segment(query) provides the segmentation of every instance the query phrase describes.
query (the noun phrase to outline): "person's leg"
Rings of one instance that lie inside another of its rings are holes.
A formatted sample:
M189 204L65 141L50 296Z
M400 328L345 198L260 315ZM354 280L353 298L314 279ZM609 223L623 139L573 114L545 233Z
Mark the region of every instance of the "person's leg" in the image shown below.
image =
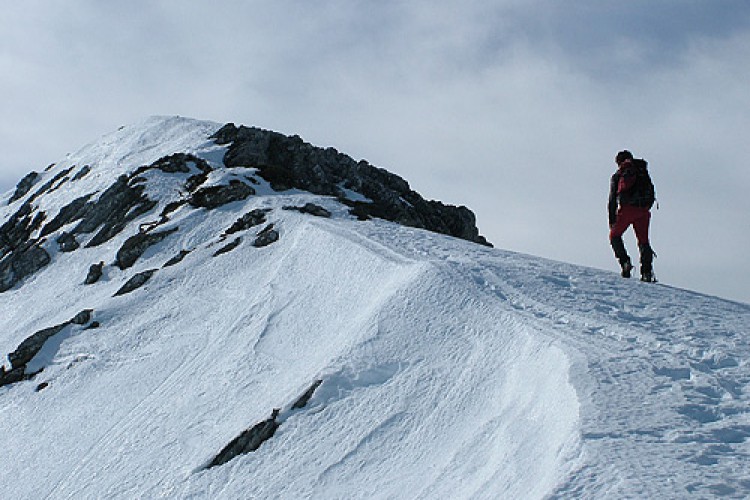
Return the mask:
M641 276L644 281L653 281L653 259L654 253L650 245L649 238L649 234L650 212L644 211L645 212L633 221L633 225L639 248L641 268Z
M645 245L649 245L649 228L651 213L645 209L637 209L638 211L631 219L636 237L639 246Z
M615 256L620 264L623 277L630 277L630 272L632 265L630 258L627 253L622 236L632 222L627 207L622 207L618 212L615 224L611 227L609 237Z

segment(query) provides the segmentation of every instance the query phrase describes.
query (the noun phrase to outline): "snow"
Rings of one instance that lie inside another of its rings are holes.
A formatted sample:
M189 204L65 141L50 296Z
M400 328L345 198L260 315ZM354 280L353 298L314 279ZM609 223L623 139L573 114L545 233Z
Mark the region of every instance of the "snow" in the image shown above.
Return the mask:
M275 193L257 177L257 195L212 211L179 208L167 225L181 229L150 249L127 272L108 265L99 284L81 285L91 263L111 263L117 250L147 216L103 246L53 254L53 264L0 297L0 354L10 353L33 332L67 321L82 309L93 309L99 329L70 325L31 362L45 370L32 380L0 388L0 487L5 498L665 498L747 497L750 493L749 306L659 284L645 284L610 273L499 250L379 220L357 222L338 201L301 192ZM218 168L223 150L206 139L220 125L180 118L156 117L104 137L47 171L38 186L69 166L91 165L91 174L36 200L50 214L78 196L105 189L118 176L173 152L194 152ZM255 208L267 208L281 240L263 249L250 245L260 227L249 229L237 249L213 258L222 243L220 235L237 217ZM278 432L257 450L210 469L204 468L233 437L269 416L274 408L281 409ZM144 287L124 296L111 297L133 274L148 269L160 269ZM151 171L150 194L167 201L176 196L164 173ZM280 208L310 202L319 203L334 214L327 220ZM254 175L253 169L213 172L210 183ZM291 405L317 380L323 381L305 408L292 410ZM192 250L179 265L161 269L162 265L181 250ZM3 222L22 201L0 209Z

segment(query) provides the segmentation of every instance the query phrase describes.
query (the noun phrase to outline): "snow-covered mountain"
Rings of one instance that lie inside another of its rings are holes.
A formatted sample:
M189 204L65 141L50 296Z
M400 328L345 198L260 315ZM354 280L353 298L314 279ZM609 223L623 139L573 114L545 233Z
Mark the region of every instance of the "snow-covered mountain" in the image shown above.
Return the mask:
M0 374L0 494L13 499L64 498L669 498L746 497L750 495L750 306L688 291L623 279L619 275L489 248L468 209L424 200L399 177L329 149L314 148L300 139L246 127L161 117L115 131L38 174L30 174L0 200L0 355L8 355Z

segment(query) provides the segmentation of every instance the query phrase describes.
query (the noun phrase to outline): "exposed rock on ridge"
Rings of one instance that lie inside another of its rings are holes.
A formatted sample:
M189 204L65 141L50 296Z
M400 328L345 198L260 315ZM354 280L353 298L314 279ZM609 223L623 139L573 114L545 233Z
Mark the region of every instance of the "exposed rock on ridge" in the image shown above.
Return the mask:
M12 353L7 355L11 365L11 369L6 372L4 368L0 364L0 387L31 378L39 372L27 373L26 371L28 363L41 351L45 343L71 325L85 325L91 321L93 310L89 309L85 309L77 314L71 319L63 323L43 329L26 338Z
M17 184L15 193L10 197L8 204L12 203L17 200L26 195L37 181L39 177L39 173L33 171L28 174Z
M277 408L273 409L270 417L245 430L222 449L204 468L207 469L223 465L238 456L256 451L264 442L272 438L280 426L292 411L299 410L305 408L317 389L322 384L323 380L316 380L305 392L302 396L295 401L288 410L281 416L281 410Z
M364 161L358 162L332 148L325 149L312 146L297 136L290 137L275 132L242 126L238 127L231 123L218 130L213 137L217 144L229 144L228 150L223 160L226 167L257 167L261 176L271 183L272 188L279 190L295 188L321 195L334 196L351 205L359 217L375 216L413 227L422 228L490 246L485 238L479 235L474 214L464 206L456 207L436 201L428 201L412 190L404 179L385 170L375 167ZM354 190L370 199L371 203L348 201L344 189Z
M74 252L80 247L98 247L125 231L131 222L152 211L162 202L161 214L156 218L140 224L137 234L124 242L115 258L115 264L122 270L130 268L148 247L160 241L176 229L158 232L156 228L168 222L173 213L184 208L211 210L255 196L261 176L277 191L296 189L319 195L335 197L361 220L376 217L489 245L476 228L474 214L468 209L425 200L400 177L362 161L358 162L332 148L325 149L312 146L296 136L289 137L270 131L226 124L211 137L218 145L228 146L222 162L229 168L246 167L256 170L235 175L214 171L208 161L192 154L179 152L163 156L147 165L134 166L111 183L74 199L68 198L51 219L40 207L50 204L34 202L65 185L80 180L91 172L91 166L63 168L33 192L32 189L44 174L31 173L19 182L10 203L23 199L18 208L0 227L0 293L11 289L49 264L55 253L54 242L60 252ZM238 220L220 236L222 240L228 235L266 222L267 209L255 209ZM253 246L262 247L278 241L280 235L279 228L271 224L255 236ZM322 217L332 217L331 210L309 202L300 206L287 205L282 208ZM175 182L169 200L151 199L146 195L164 189L165 182ZM95 268L85 282L90 285L100 277ZM238 239L217 253L227 252L240 244ZM172 266L185 256L181 254L167 263ZM169 181L155 171L169 174ZM158 187L151 190L153 180Z

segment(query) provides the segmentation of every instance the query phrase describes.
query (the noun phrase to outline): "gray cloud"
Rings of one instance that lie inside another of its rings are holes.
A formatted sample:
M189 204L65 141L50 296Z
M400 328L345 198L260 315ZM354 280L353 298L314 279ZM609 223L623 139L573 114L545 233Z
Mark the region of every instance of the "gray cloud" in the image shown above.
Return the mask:
M750 246L743 222L750 208L744 190L750 183L744 163L750 152L746 143L750 106L745 87L750 78L750 7L743 2L677 1L588 1L567 5L552 1L342 1L217 2L139 1L115 4L82 1L36 2L6 8L0 24L0 45L10 48L0 56L0 91L5 98L0 134L0 189L9 190L26 171L39 169L110 130L152 114L178 114L223 122L232 121L298 134L312 143L335 148L400 174L425 196L470 206L477 213L481 230L500 247L602 268L615 268L606 237L605 197L614 153L625 146L650 160L662 208L655 213L653 237L658 254L657 272L665 282L749 301L750 268L740 250Z

